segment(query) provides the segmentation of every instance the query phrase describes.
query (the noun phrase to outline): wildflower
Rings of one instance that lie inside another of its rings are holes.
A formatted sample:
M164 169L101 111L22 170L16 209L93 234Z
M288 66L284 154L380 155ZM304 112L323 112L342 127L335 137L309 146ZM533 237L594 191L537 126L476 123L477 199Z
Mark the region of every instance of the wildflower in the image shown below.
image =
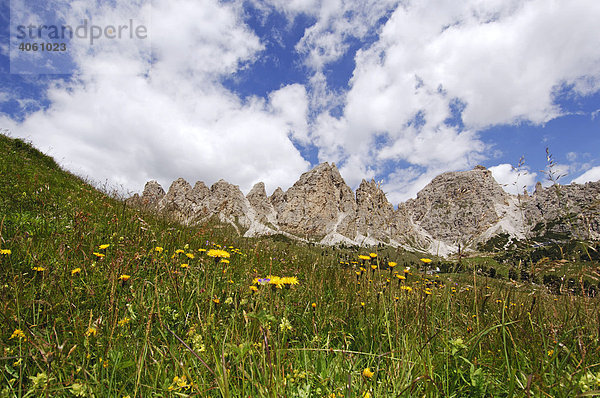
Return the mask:
M190 259L194 259L195 257L193 253L187 253L184 255Z
M317 305L316 302L313 302L311 305L312 308L315 309L316 309Z
M419 260L426 264L431 263L432 261L431 259L427 258L422 258Z
M256 286L252 285L248 288L253 292L255 293L259 290L258 289Z
M388 262L388 268L389 266L392 270L397 264L396 262Z
M431 290L428 288L427 288L424 290L425 294L430 295L432 294Z
M290 331L293 329L293 328L289 320L286 317L282 318L280 325L279 326L279 327L282 332L287 330Z
M217 298L213 298L212 301L213 303L218 304L220 303L220 300Z
M89 327L86 332L85 335L86 336L96 336L97 334L97 329L94 327Z
M365 379L371 379L374 375L374 371L373 373L369 367L368 367L363 370L362 375Z
M123 274L119 276L118 280L120 280L124 282L130 279L131 276L129 275Z
M124 317L124 318L118 321L118 325L123 327L124 326L125 326L130 322L130 318L126 317Z
M37 272L41 272L45 271L45 268L43 267L34 267L31 269Z
M0 255L11 255L11 250L9 249L0 249Z
M281 278L281 280L284 284L291 285L298 285L299 283L297 277L285 277Z
M377 256L377 254L375 253L369 253L370 258L376 258Z
M399 281L407 279L406 278L405 276L400 274L396 274L396 278L397 277Z
M412 287L408 286L404 286L404 285L399 288L408 292L411 292L413 290Z
M224 264L229 264L230 262L229 260L225 259L221 259L221 260L220 262Z
M162 253L164 250L164 248L159 246L156 246L154 249L154 251L158 253Z
M373 271L377 269L377 265L371 265L371 268Z
M103 250L107 249L110 245L111 244L103 244L99 246L99 250Z
M360 255L357 257L361 260L370 260L371 257L366 255Z
M365 302L360 302L361 307L364 309L365 307Z
M95 252L94 252L93 255L100 259L101 259L106 256L104 255L106 254Z
M202 248L197 250L199 251L197 252L202 252L200 253L206 252L206 249Z
M17 328L14 331L9 339L9 340L15 338L19 338L19 340L26 340L26 336L22 330Z
M547 355L551 357L552 355L553 357L554 351L555 350L550 349L552 350L548 350L547 353Z
M73 276L78 274L82 272L81 268L76 268L72 270L71 273L72 277Z
M189 268L189 264L185 263L186 264L181 264L180 267L186 269L184 268Z
M231 256L230 255L227 251L215 249L212 249L208 251L207 254L209 257L218 258L228 258Z
M177 249L176 251L175 249L175 254L183 254L184 252L185 251L181 249Z

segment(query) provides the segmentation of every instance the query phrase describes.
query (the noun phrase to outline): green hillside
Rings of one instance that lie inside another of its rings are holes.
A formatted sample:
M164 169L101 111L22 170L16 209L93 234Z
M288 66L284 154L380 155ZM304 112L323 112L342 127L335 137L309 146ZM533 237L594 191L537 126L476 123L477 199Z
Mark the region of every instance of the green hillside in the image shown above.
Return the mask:
M577 264L568 259L538 259L535 264L573 269L581 278L553 293L539 281L510 280L507 266L490 257L469 258L456 264L390 248L330 248L297 243L281 237L244 239L231 228L215 223L190 227L129 207L61 169L54 160L24 142L0 135L0 345L0 397L378 397L446 396L451 397L544 396L563 397L600 395L600 306L597 298L588 295L598 261ZM439 267L445 273L433 274L424 271Z

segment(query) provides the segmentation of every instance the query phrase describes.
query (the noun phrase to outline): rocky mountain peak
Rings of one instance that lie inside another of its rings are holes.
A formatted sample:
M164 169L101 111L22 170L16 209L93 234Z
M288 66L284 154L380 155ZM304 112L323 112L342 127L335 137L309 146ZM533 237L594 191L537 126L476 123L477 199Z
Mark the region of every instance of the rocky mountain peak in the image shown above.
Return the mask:
M156 180L151 180L145 184L144 191L143 189L142 197L145 202L144 204L156 205L166 194L164 190L160 184Z

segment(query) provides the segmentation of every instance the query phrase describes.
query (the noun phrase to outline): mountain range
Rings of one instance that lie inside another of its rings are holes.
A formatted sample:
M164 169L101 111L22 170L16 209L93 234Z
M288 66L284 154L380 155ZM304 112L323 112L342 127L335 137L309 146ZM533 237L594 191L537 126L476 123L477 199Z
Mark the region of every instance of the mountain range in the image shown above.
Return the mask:
M181 178L174 181L167 192L155 181L146 182L142 195L135 194L127 203L148 209L167 213L184 223L203 223L214 217L233 226L240 234L248 237L279 234L295 239L330 245L341 244L365 246L383 244L445 256L461 250L473 249L497 236L516 239L536 239L540 242L550 239L569 239L596 240L600 238L600 181L580 184L542 186L539 182L532 194L512 195L506 192L485 167L477 165L473 170L444 173L436 177L415 196L394 208L377 182L363 180L355 193L345 182L335 164L323 163L304 174L285 192L279 187L268 197L263 182L258 182L245 196L237 186L221 180L209 187L200 181L193 186Z

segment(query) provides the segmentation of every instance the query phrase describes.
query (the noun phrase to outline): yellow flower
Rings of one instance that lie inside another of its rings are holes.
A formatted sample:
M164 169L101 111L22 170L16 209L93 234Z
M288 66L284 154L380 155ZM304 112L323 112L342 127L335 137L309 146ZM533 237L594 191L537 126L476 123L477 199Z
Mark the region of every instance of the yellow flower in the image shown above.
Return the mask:
M405 276L400 274L396 274L396 277L400 280L405 280L406 278Z
M129 275L123 274L119 276L118 280L125 281L129 280L131 276Z
M255 286L253 285L248 288L253 292L257 292L258 290L259 289Z
M43 267L34 267L31 269L38 272L42 272L45 271L45 268Z
M105 255L105 254L100 253L96 252L94 252L93 255L94 255L100 259L106 256Z
M378 269L377 268L377 265L371 265L371 269L374 270Z
M215 304L219 304L220 302L221 301L217 298L213 298L212 300Z
M431 259L427 258L421 258L420 261L422 261L424 263L431 263L432 261Z
M404 285L400 287L400 289L405 290L408 292L411 292L413 290L412 287L408 286L404 286Z
M99 246L99 250L103 250L107 249L110 245L111 244L103 244Z
M388 262L388 266L391 268L395 267L397 264L396 262Z
M177 254L181 254L184 253L184 250L180 249L178 249L174 252Z
M209 257L218 258L228 258L231 256L230 255L227 251L215 249L212 249L208 251L207 254Z
M367 379L371 379L372 378L374 374L369 367L368 367L364 369L362 373L362 376Z
M370 260L371 257L366 255L360 255L357 257L361 260Z
M225 264L229 264L230 263L229 260L225 259L221 259L221 260L220 262Z
M548 350L547 353L548 356L553 356L554 352L554 350Z
M18 338L21 340L21 339L26 340L26 336L22 330L17 328L14 331L9 339Z
M281 282L285 284L292 285L298 285L299 283L297 277L283 277L282 279L281 277Z
M206 249L202 248L197 250L202 253L202 252L206 252Z
M185 254L186 256L187 257L191 259L194 259L195 257L193 253L187 253Z
M164 249L165 248L158 246L154 248L154 251L158 253L162 253L164 250Z
M181 264L180 267L183 268L189 268L189 264Z
M377 256L377 254L375 253L369 253L370 258L376 258Z
M86 336L96 336L97 334L97 329L94 327L89 327L86 332L85 335Z
M365 306L365 302L360 302L361 307L364 308Z
M71 275L73 276L77 274L81 273L82 269L81 271L81 268L76 268L71 271Z
M317 305L314 301L311 305L312 308L315 309L316 309Z
M124 318L118 321L118 325L120 326L124 326L128 324L130 321L130 319L128 317L124 317Z
M3 255L9 255L11 254L11 250L9 249L0 249L0 254Z

